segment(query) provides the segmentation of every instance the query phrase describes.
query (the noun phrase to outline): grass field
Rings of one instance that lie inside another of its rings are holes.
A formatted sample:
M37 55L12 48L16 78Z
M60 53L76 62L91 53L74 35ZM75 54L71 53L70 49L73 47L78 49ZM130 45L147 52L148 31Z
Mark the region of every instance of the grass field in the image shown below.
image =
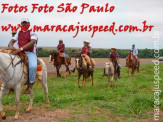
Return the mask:
M91 86L90 79L86 84L86 88L78 88L76 80L77 80L77 72L71 76L65 78L63 77L59 78L52 76L48 77L49 95L50 102L51 104L50 108L46 109L46 112L56 110L56 109L67 110L69 114L65 117L57 117L57 121L104 121L102 122L109 121L126 121L130 122L135 121L153 121L153 104L154 106L153 94L154 92L152 91L154 86L153 80L153 65L144 65L140 67L141 72L138 74L137 72L134 77L127 77L127 68L122 67L121 74L122 78L118 80L118 84L117 88L111 87L113 88L108 88L108 84L107 77L102 77L103 69L95 69L94 78L94 87ZM45 99L42 87L36 84L34 88L35 95L33 107L37 108L41 106L45 103ZM4 108L8 116L13 116L15 111L7 108L14 105L15 93L4 96L3 101ZM24 114L24 110L26 109L30 97L22 94L21 97L21 115ZM163 110L163 93L160 96L160 105L161 113ZM163 64L160 64L160 76L163 80ZM163 88L163 83L160 81L160 88Z

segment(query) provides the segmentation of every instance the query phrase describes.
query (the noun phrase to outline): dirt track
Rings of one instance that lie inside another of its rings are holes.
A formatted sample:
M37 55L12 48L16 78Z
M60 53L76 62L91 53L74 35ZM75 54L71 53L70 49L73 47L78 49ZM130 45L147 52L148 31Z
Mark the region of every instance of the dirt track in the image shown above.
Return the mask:
M103 68L106 61L107 62L110 60L107 58L92 58L95 60L96 64L95 68ZM42 58L45 62L47 66L48 72L50 74L54 73L55 74L56 73L56 69L53 65L53 64L48 62L48 58L44 58L46 57ZM153 59L140 59L140 64L142 65L149 64L153 64L152 60L155 60ZM126 59L125 58L121 58L120 61L121 66L125 66ZM74 58L71 59L72 63L70 67L70 69L73 69L74 65ZM65 71L65 66L62 66L60 70L61 71Z

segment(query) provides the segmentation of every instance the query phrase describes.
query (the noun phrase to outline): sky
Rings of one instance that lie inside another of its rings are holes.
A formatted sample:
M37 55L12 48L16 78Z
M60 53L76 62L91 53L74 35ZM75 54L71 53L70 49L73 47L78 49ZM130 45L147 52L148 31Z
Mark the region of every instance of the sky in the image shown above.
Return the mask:
M13 13L15 12L8 13L6 10L4 13L0 13L0 26L10 24L15 25L20 24L21 18L29 18L31 26L36 25L44 26L45 25L77 25L78 22L85 25L111 25L113 21L118 25L137 25L138 27L142 27L142 23L145 19L148 25L155 25L151 32L148 31L144 32L131 32L133 33L125 32L120 32L114 35L110 32L96 32L93 38L90 37L92 33L88 32L79 32L77 37L73 38L74 32L35 32L38 36L39 41L38 42L38 46L45 47L56 47L59 39L63 39L64 43L65 43L66 47L83 47L83 40L89 40L91 43L91 47L96 48L107 48L116 47L120 49L126 49L131 48L131 44L135 44L137 49L143 49L147 48L152 49L154 48L154 42L158 40L158 39L153 38L155 31L159 31L159 45L160 49L163 49L163 40L162 42L163 34L163 18L162 14L163 10L163 0L120 0L77 0L34 0L36 1L28 0L0 0L0 11L2 11L2 4L7 3L11 6L18 4L19 6L23 6L28 5L28 12L24 13ZM91 5L100 6L105 6L106 3L109 3L110 6L115 6L114 12L100 13L89 13L88 10L90 9L85 9L85 12L82 14L80 14L81 8L81 3L88 3L91 7ZM65 12L58 13L56 12L57 8L61 3L71 3L79 7L75 13L63 13ZM50 13L37 12L31 13L32 8L30 4L37 3L41 6L46 4L54 6L54 11ZM9 41L11 40L11 31L3 32L0 28L0 47L7 46Z

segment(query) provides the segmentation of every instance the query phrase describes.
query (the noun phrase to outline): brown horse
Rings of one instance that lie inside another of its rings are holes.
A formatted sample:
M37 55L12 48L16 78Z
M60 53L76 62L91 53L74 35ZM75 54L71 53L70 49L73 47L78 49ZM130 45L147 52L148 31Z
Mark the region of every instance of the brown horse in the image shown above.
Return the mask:
M65 59L64 57L60 57L59 53L55 52L54 52L50 54L49 58L49 62L50 64L53 60L54 61L53 64L55 68L56 66L57 76L57 77L61 77L59 70L61 68L61 64L62 66L64 64L66 68L66 72L70 72L68 73L71 74L69 69L69 65L71 65L71 57L68 55L66 55Z
M75 58L76 68L78 71L78 77L77 82L79 89L80 87L80 83L79 82L81 75L83 75L82 86L85 87L86 86L86 82L87 78L91 76L92 86L94 85L93 82L93 77L94 69L90 70L89 67L89 66L86 62L84 58L81 54L82 53L79 53L75 55ZM74 70L75 72L75 67ZM95 62L94 63L95 65Z
M128 54L128 56L126 62L128 69L127 71L128 75L129 78L129 71L131 67L132 70L131 75L134 76L134 75L136 68L138 73L139 71L140 62L138 59L138 66L136 66L136 56L134 56L132 51L131 50Z

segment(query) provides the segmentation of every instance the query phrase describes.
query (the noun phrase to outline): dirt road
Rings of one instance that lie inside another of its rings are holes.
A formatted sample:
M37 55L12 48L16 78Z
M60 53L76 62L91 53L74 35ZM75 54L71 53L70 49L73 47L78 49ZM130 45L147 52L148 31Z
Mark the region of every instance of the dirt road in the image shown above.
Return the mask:
M110 60L107 58L92 58L95 60L96 64L95 68L103 68L106 61L107 62ZM53 65L53 64L48 62L48 58L43 57L42 59L44 60L47 66L48 72L48 73L52 74L50 73L56 73L56 69ZM152 64L153 63L152 60L154 59L140 59L140 64L143 65L148 64ZM121 66L125 66L126 59L125 58L121 58L120 61ZM72 63L70 67L70 69L73 69L74 67L74 58L72 58ZM60 70L61 71L65 71L66 70L64 65L63 65Z

